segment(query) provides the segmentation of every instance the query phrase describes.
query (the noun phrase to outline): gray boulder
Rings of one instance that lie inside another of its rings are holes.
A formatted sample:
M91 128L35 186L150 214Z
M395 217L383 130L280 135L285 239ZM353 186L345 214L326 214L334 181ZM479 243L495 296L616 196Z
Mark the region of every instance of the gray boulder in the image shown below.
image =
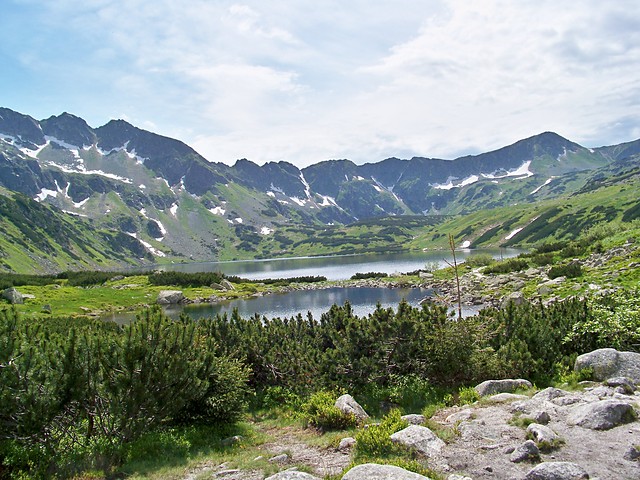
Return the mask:
M399 467L390 465L368 464L363 464L355 467L348 471L342 478L342 480L430 480L428 477L403 469Z
M631 405L622 401L614 400L602 400L597 402L587 404L574 407L569 414L567 418L567 424L571 425L575 425L595 430L607 430L623 423L627 423L635 419L636 415Z
M510 456L510 461L516 463L527 461L532 461L540 459L540 453L539 449L535 443L531 440L527 440L521 445L514 449Z
M2 294L2 297L7 300L11 304L24 304L24 297L15 287L11 287L4 290Z
M531 469L525 476L525 480L574 480L589 479L588 473L581 467L575 463L565 462L544 462Z
M528 426L526 430L528 434L532 437L536 444L541 448L551 448L556 446L560 440L557 434L550 428L541 424L533 423Z
M511 303L517 306L521 305L525 302L525 298L523 293L519 291L516 291L504 297L501 303L501 308L504 309Z
M620 387L627 394L632 394L636 389L634 382L630 379L626 377L613 377L604 381L604 385L611 387Z
M437 455L446 444L439 438L427 427L416 425L411 425L406 428L391 435L392 442L402 445L420 454L428 457L432 457Z
M620 351L610 348L603 348L579 356L576 360L574 368L577 371L589 368L593 369L593 376L595 380L603 381L613 377L627 377L636 384L640 384L640 353Z
M184 301L184 296L182 291L176 290L163 290L159 292L156 302L159 304L169 305L174 304L178 304Z
M532 388L532 384L528 380L522 379L503 379L501 380L488 380L476 386L475 389L480 396L484 396L493 395L499 393L509 393L514 391L519 388Z
M280 472L276 474L266 478L265 480L320 480L320 478L312 475L308 473L297 471L288 470L286 471Z
M338 398L335 403L335 407L344 413L348 415L353 414L359 422L362 422L369 418L369 416L365 411L355 400L351 395L345 394Z
M235 290L235 288L231 282L230 282L226 279L222 279L220 282L220 284L224 289L229 290Z

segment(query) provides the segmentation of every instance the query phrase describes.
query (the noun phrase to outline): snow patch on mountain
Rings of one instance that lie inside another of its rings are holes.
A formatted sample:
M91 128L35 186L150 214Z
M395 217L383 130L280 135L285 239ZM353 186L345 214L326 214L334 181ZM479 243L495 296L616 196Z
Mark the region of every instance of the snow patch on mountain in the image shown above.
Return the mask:
M515 229L511 232L505 237L505 240L509 240L519 233L519 232L523 230L524 227L520 227Z
M460 188L465 186L470 185L478 181L479 177L476 175L472 175L455 184L453 182L458 179L455 177L449 177L446 183L442 184L430 184L434 188L444 190L449 190L453 188Z
M268 191L266 194L266 195L271 197L274 198L276 197L275 193L272 191Z
M549 184L553 179L553 177L552 177L548 179L543 183L543 184L531 191L529 195L533 195L540 191L543 187Z
M487 174L482 173L481 176L488 179L498 179L510 177L518 177L527 178L535 174L529 170L531 164L531 160L524 162L520 167L514 170L509 171L505 174L499 174L495 172Z
M264 226L263 226L260 231L261 234L264 235L268 235L272 233L273 233L274 230L268 227Z
M147 250L155 256L160 257L165 257L166 255L165 253L159 250L154 247L149 243L139 238L135 232L134 233L128 232L124 232L128 235L134 238L140 242Z
M223 216L226 212L227 211L223 208L219 206L209 209L210 212L215 215Z
M319 195L322 197L322 201L319 205L323 207L330 206L338 206L334 198L333 198L329 196Z
M305 193L307 198L309 199L311 198L310 187L310 186L306 180L302 172L300 172L300 178L302 183L305 188Z
M89 202L90 196L79 202L74 202L73 204L76 209L81 208L85 205L88 200Z
M42 201L46 200L46 198L50 196L54 198L56 198L58 193L57 191L44 188L42 188L40 192L36 195L35 200L42 202Z
M289 197L292 201L299 205L299 206L304 207L306 203L306 201L301 199L297 197Z
M171 207L170 206L170 211L173 216L176 216L176 214L178 210L178 205L177 203L173 203Z

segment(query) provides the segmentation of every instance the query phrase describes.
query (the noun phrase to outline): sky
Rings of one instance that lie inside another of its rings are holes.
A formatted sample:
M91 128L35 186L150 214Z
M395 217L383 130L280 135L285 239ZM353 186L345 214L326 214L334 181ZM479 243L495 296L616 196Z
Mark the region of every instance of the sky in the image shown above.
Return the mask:
M636 0L396 0L392 1L278 0L262 1L188 0L3 0L0 10L0 104L40 120L66 111L83 118L94 128L118 117L146 130L182 140L211 161L232 164L241 157L260 163L285 160L301 167L329 159L349 159L357 163L376 162L389 157L409 158L416 156L452 159L462 155L486 152L545 131L553 131L588 148L640 139L640 3Z

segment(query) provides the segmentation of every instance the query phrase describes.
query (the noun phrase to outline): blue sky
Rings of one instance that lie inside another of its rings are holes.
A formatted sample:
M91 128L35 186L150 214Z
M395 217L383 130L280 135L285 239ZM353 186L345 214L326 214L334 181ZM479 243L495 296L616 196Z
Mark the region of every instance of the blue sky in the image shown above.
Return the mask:
M415 156L448 158L491 150L544 131L554 131L589 148L640 139L640 4L637 0L606 2L599 0L472 0L320 1L294 0L246 1L200 0L5 0L0 11L0 105L41 119L67 111L85 119L93 128L120 117L140 127L185 141L211 161L232 164L240 157L259 162L286 160L301 167L327 159L348 158L359 163Z

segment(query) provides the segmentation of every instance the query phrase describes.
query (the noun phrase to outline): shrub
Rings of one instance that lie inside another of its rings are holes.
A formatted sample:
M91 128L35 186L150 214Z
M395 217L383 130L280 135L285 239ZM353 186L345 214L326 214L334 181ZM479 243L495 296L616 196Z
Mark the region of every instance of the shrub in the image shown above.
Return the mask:
M372 425L368 428L359 431L356 436L356 445L355 454L356 458L370 458L387 457L391 455L403 452L403 449L392 442L390 438L392 434L405 428L408 426L408 422L402 420L400 411L396 409L392 411L383 418L379 425Z
M502 274L509 273L517 271L522 271L528 267L528 262L523 259L513 258L498 262L493 265L486 267L483 271L484 274Z
M357 420L354 414L345 414L335 406L336 396L329 391L320 391L313 394L309 399L302 407L303 417L306 423L322 430L341 430L355 427L357 424Z
M567 278L574 278L582 276L583 272L581 264L577 262L572 262L565 265L556 265L550 268L548 275L550 279L554 279L563 276Z
M366 273L357 273L352 276L351 275L351 280L367 279L374 278L383 278L388 277L388 274L383 272L368 272Z
M472 387L462 387L458 392L458 400L460 405L472 404L480 398L478 392Z
M487 266L491 264L495 261L493 257L489 254L483 253L482 254L472 255L466 258L464 262L466 266L472 267L476 267Z

